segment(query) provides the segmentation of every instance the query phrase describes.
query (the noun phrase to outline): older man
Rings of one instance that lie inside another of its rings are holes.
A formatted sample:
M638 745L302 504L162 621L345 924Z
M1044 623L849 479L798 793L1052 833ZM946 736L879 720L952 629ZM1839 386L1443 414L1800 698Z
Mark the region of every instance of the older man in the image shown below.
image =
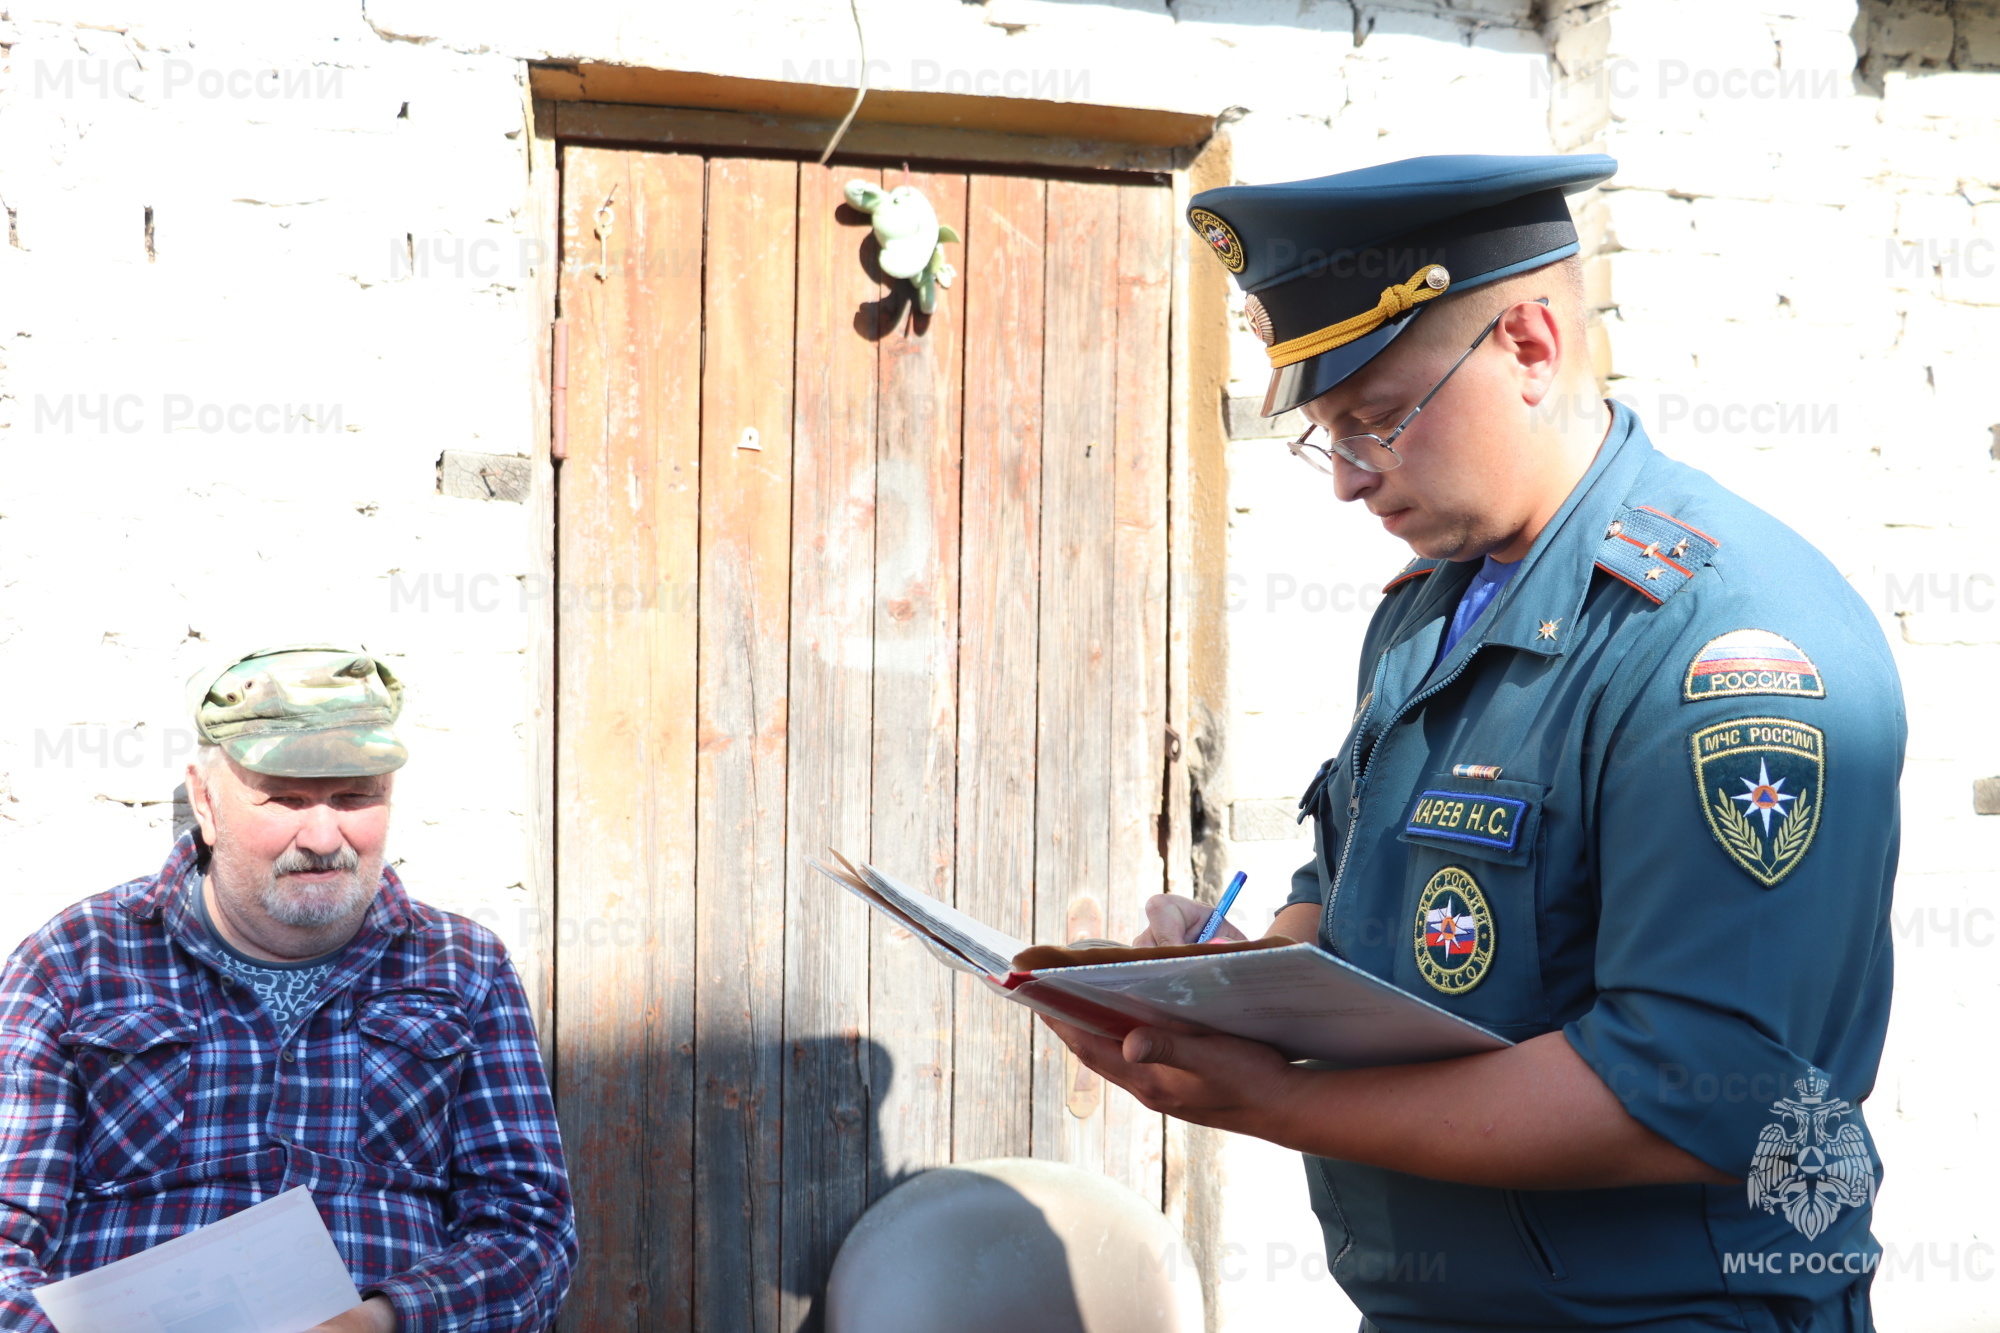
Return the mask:
M306 646L257 652L189 683L201 747L186 779L198 830L181 837L161 870L69 907L14 952L0 978L0 1327L49 1330L32 1289L124 1258L298 1185L307 1185L365 1300L320 1333L540 1330L557 1314L577 1248L558 1130L522 986L501 944L480 925L412 900L384 859L394 773L407 757L392 730L402 687L375 657L355 650Z

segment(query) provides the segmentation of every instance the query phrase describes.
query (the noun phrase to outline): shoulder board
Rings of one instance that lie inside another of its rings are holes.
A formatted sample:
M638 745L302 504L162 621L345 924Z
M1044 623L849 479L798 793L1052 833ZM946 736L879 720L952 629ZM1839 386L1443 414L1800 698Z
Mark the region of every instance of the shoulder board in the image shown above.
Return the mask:
M1644 505L1624 507L1609 524L1596 559L1596 567L1626 584L1657 605L1684 587L1700 569L1710 564L1721 544L1717 539L1657 509Z
M1385 595L1397 588L1433 572L1444 562L1440 560L1430 560L1419 557L1413 560L1393 578L1383 585L1382 591Z

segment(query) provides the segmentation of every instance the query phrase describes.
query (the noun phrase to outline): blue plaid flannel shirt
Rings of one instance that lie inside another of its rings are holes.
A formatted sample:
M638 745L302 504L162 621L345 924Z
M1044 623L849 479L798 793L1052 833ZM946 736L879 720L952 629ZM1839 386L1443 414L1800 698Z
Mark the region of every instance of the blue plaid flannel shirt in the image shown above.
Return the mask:
M190 909L188 888L200 875L192 833L179 841L161 871L72 905L19 947L0 971L0 1329L50 1333L31 1288L121 1259L303 1183L308 1187L360 1290L389 1297L404 1333L518 1333L550 1324L566 1291L578 1248L557 1123L523 989L501 943L481 925L411 900L392 870L325 988L319 1006L284 1047L256 995L218 969L215 949Z

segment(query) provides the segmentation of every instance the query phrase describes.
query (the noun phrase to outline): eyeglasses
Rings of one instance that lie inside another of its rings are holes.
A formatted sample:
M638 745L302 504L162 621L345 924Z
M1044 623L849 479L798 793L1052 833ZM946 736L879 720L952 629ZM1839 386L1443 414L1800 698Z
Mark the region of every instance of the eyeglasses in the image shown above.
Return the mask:
M1373 433L1364 433L1335 439L1325 446L1308 442L1317 425L1311 425L1287 446L1291 453L1326 475L1335 475L1333 460L1335 455L1363 471L1381 474L1401 466L1404 460L1392 446L1457 370L1493 330L1512 305L1494 316L1454 363L1390 433L1386 438ZM1549 298L1535 298L1536 303L1547 306Z

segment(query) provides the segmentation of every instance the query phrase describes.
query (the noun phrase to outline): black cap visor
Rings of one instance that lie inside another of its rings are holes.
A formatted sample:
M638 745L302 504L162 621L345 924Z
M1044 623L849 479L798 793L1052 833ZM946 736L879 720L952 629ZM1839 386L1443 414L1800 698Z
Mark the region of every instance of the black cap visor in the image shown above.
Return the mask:
M1338 385L1358 371L1412 325L1427 307L1417 306L1402 316L1351 342L1323 353L1275 370L1269 383L1260 415L1268 418L1304 405Z

